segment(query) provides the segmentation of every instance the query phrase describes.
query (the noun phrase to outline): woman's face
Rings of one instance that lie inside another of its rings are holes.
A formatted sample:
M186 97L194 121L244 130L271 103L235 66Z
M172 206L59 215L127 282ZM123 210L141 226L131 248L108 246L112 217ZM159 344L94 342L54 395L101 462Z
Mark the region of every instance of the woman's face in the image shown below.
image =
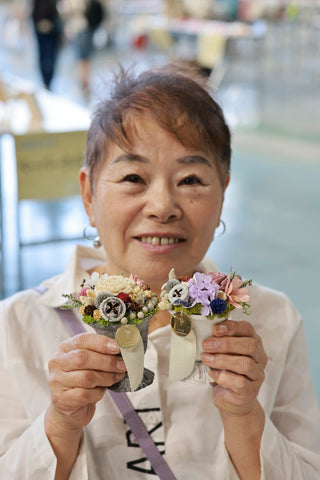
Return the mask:
M213 238L215 229L219 224L224 192L214 160L200 151L191 150L185 147L173 136L148 119L136 121L138 136L129 154L115 145L111 150L97 177L94 194L90 189L90 183L85 170L80 173L80 180L84 204L92 226L96 227L102 243L107 253L107 263L106 270L109 274L134 273L156 289L167 280L170 269L174 266L177 276L189 275L193 273L204 256Z

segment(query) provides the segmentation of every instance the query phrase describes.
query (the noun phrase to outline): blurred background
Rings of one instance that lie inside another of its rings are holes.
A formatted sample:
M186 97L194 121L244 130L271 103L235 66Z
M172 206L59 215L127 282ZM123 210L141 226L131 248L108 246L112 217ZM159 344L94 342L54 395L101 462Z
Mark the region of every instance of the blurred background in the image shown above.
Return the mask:
M230 185L227 190L223 218L227 228L225 234L217 237L208 252L223 272L233 268L246 277L288 294L304 319L315 389L320 400L320 359L318 354L320 337L320 310L317 300L317 276L319 271L320 177L320 1L252 0L135 0L101 0L102 10L91 11L92 28L84 30L84 11L81 0L59 0L54 16L34 13L32 0L0 1L0 144L1 256L0 299L22 288L29 288L62 271L76 243L89 244L81 235L87 219L80 201L76 173L82 161L90 115L96 101L108 92L108 81L118 62L127 67L135 63L137 71L171 62L191 64L200 69L207 77L214 96L223 108L233 134L233 155Z

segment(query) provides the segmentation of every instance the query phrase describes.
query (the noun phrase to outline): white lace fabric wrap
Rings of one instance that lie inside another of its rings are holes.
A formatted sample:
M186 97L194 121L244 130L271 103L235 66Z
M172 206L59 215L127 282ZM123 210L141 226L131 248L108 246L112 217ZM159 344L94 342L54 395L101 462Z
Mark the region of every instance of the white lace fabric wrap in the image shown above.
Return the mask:
M132 392L136 390L140 384L142 380L144 371L144 352L143 343L140 335L140 340L137 346L131 349L120 348L121 354L126 366L129 379L130 383L130 387Z
M173 381L178 380L199 383L211 383L212 379L209 374L210 370L207 366L203 365L201 361L201 354L203 351L202 344L205 339L213 335L213 326L227 319L225 318L219 318L211 320L204 316L200 315L190 315L192 323L192 329L188 335L183 337L171 332L171 343L169 367L169 379Z

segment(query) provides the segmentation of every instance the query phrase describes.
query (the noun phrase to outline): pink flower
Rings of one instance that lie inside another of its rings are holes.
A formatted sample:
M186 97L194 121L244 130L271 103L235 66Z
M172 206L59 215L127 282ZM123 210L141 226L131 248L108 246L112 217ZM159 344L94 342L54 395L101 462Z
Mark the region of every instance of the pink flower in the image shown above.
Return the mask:
M214 282L218 284L221 290L224 290L225 287L229 278L230 281L229 275L219 272L213 272L209 273L209 274Z
M129 279L134 281L139 287L143 287L144 283L145 283L144 281L139 279L135 274L130 273L130 275Z
M242 308L241 303L249 301L249 293L247 287L241 287L243 281L236 275L230 282L230 277L228 276L227 282L224 290L228 300L230 304L237 308Z
M87 285L83 287L79 292L77 297L78 297L79 300L81 296L86 296L86 292L89 288L90 290L90 286Z

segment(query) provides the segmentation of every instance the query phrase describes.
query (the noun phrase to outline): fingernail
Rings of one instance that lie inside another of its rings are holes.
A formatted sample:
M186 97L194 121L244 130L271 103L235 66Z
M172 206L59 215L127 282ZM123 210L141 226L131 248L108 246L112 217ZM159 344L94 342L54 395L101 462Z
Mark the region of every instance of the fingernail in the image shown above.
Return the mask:
M120 352L120 348L119 347L116 343L115 341L108 341L107 345L108 349L110 352L111 353L118 353Z
M204 350L214 350L218 348L220 343L220 340L216 338L212 337L208 337L203 343L203 346Z
M123 360L118 360L116 366L117 369L122 371L126 371L126 366Z
M214 356L213 355L204 353L204 354L201 355L201 360L202 358L203 363L208 363L212 364L214 360Z
M214 327L215 333L225 333L229 330L228 329L226 325L221 325L219 324Z
M219 370L210 370L210 374L211 378L215 381L218 380L219 374Z

